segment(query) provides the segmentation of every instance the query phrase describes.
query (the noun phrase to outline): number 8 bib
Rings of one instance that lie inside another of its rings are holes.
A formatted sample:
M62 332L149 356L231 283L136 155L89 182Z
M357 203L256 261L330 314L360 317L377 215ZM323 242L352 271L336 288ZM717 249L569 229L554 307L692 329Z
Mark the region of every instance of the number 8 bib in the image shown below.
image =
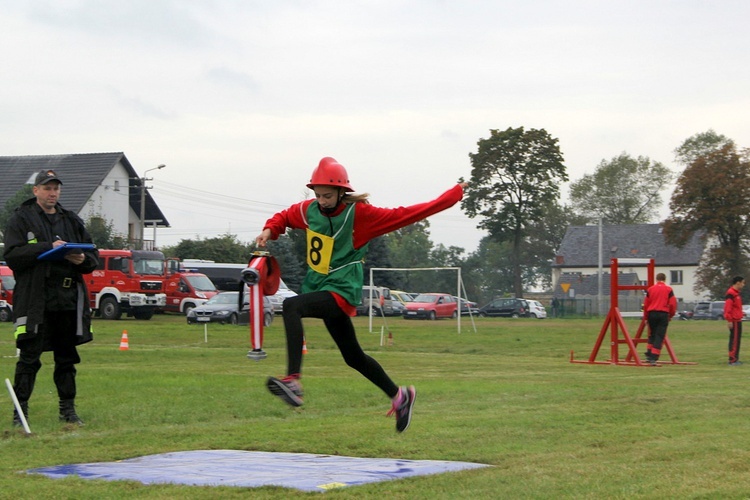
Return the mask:
M308 228L306 231L307 241L307 264L316 272L325 275L329 274L331 258L335 241L333 237L318 233Z

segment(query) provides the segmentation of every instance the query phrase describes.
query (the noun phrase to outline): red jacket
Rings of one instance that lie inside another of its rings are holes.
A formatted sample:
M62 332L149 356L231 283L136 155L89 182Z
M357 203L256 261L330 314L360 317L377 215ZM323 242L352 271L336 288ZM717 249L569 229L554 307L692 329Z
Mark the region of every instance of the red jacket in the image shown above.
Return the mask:
M724 320L734 322L743 320L743 313L741 297L738 291L732 286L726 291L724 310Z
M380 208L367 203L355 203L352 240L354 248L360 248L374 238L407 226L451 207L463 198L463 188L457 184L434 200L406 207L390 208ZM305 216L308 206L315 200L309 199L295 204L271 217L266 223L264 229L271 229L271 239L275 240L289 228L298 229L306 229L308 225ZM337 303L348 314L354 316L356 307L346 302L340 295L334 293ZM332 216L338 215L346 207L342 204Z
M656 311L667 312L670 318L676 314L677 302L671 287L663 282L660 281L648 288L644 302L643 309L644 317L646 317L649 311Z

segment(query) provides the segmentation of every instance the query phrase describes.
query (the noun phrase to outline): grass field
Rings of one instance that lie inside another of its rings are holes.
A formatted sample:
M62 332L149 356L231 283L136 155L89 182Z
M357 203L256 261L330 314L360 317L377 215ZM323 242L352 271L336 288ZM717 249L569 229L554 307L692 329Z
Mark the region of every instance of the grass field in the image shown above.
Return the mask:
M750 498L750 438L747 431L750 409L749 366L729 367L726 362L727 336L724 322L674 321L669 334L680 360L699 363L693 366L633 367L569 363L571 349L577 359L587 359L603 321L599 320L476 319L476 334L467 318L463 322L463 333L457 334L455 322L388 320L395 344L380 347L380 321L376 333L367 333L367 319L355 318L362 346L382 364L397 383L417 385L419 396L409 431L397 435L386 396L346 365L319 321L306 322L309 354L304 359L305 406L295 411L266 392L265 377L283 374L286 363L281 318L266 330L266 361L248 361L248 328L210 325L206 344L202 326L187 326L181 316L158 316L151 320L96 321L96 341L80 348L78 409L86 427L73 429L58 423L51 354L45 354L30 408L31 437L11 427L12 406L7 394L0 399L0 498L282 498L320 495L279 488L214 488L49 478L18 473L31 468L70 463L110 461L173 451L212 449L275 451L371 457L467 461L490 464L494 467L331 490L325 496L335 498ZM2 378L13 378L15 348L10 323L1 323L0 344ZM130 351L118 350L122 330L128 330ZM609 346L605 341L599 358L607 359ZM634 335L637 322L626 321Z

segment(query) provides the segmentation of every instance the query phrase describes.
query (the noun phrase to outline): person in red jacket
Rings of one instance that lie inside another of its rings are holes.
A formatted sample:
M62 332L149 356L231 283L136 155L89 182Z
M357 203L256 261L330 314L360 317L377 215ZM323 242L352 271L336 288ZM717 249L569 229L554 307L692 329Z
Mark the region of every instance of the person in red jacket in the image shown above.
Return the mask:
M363 261L370 241L374 238L404 227L451 207L461 200L466 183L457 184L434 200L406 207L378 208L369 203L367 194L355 194L345 168L333 158L327 157L320 161L306 187L314 191L315 198L297 203L271 217L255 240L258 247L264 247L269 239L276 239L289 228L306 230L307 238L306 250L308 269L300 295L285 299L282 312L287 340L287 374L284 378L269 377L266 384L270 392L294 407L303 405L303 392L300 382L304 333L302 318L321 318L348 366L358 371L391 398L392 406L387 415L396 415L396 430L401 433L408 428L416 395L415 387L397 386L377 361L365 353L359 345L351 319L362 299L363 275Z
M742 321L743 315L742 302L740 294L745 285L745 279L741 276L735 276L732 280L732 284L726 293L724 309L724 318L728 323L729 333L728 356L728 364L732 366L742 365L739 359L742 331Z
M676 313L677 307L677 302L671 287L665 283L666 277L664 273L658 273L656 276L656 283L647 289L643 307L644 319L648 320L649 330L649 334L647 343L646 360L650 365L655 365L659 358L664 339L666 335L669 322Z

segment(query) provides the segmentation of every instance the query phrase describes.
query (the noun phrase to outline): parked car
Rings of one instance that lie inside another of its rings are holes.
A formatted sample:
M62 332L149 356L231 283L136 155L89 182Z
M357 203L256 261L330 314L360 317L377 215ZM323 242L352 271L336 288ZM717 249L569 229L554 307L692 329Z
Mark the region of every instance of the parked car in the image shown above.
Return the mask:
M360 305L356 307L357 315L368 315L371 307L373 316L380 316L383 314L386 316L394 316L393 302L390 289L386 287L380 287L376 286L364 285L362 291L362 301ZM372 295L372 303L369 301Z
M415 297L414 301L406 304L406 308L402 316L406 319L413 319L418 318L434 320L438 318L454 318L458 316L457 308L458 304L451 294L440 293L423 293Z
M188 324L215 322L222 324L235 324L233 325L249 324L249 297L245 293L245 301L240 311L238 306L239 292L220 292L200 306L190 310L186 317ZM268 296L264 296L263 300L264 304L264 326L268 326L272 323L274 316L273 306Z
M492 317L497 316L518 318L528 316L528 304L526 300L517 298L497 298L479 309L479 316L484 317Z
M694 312L689 310L685 310L681 311L678 311L675 317L676 319L683 320L689 320L693 318L693 316Z
M539 301L533 300L526 300L528 307L528 315L535 318L539 319L543 319L547 317L547 313L545 308Z
M750 320L750 304L746 305L743 305L743 321L747 321Z
M405 305L405 304L409 302L413 302L414 297L418 294L414 294L398 290L391 290L391 295L394 301L398 301Z
M402 316L406 308L404 304L397 300L393 300L392 302L392 306L393 316Z
M284 281L280 280L279 288L276 294L269 296L269 298L273 306L274 312L280 315L283 310L283 303L286 298L292 297L297 295L297 293L288 288Z
M478 315L478 303L471 301L461 298L459 302L459 297L455 296L452 296L457 303L460 302L460 308L462 316L471 315Z
M724 318L723 314L725 301L713 301L711 302L699 302L695 307L692 319L697 320L723 320Z

